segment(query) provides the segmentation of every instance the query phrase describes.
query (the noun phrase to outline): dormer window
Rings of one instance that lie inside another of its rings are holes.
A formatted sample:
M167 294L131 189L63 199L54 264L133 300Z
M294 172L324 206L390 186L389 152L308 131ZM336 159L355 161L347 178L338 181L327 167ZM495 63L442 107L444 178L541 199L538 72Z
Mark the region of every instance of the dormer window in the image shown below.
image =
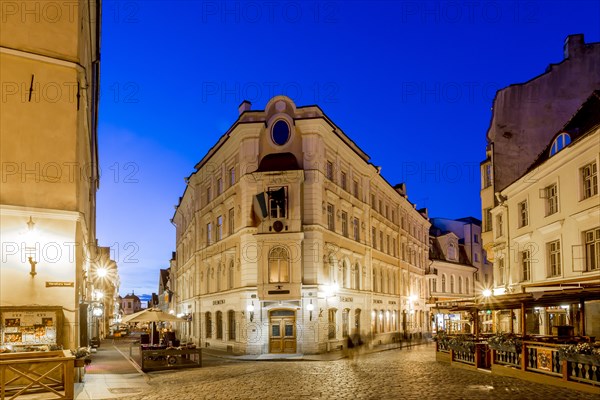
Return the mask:
M267 192L268 198L269 210L269 214L271 218L286 218L287 210L287 187L270 187Z
M571 139L569 134L567 133L560 133L562 134L558 135L552 144L550 151L550 156L554 155L560 151L565 147L571 143Z

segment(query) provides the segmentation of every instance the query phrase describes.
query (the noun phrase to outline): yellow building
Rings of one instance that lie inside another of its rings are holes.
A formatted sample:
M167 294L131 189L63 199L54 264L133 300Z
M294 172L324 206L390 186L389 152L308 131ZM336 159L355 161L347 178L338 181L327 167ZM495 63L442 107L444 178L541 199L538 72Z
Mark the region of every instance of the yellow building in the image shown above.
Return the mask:
M600 162L600 91L595 91L562 129L555 134L535 161L524 174L497 194L499 205L491 210L494 259L494 294L527 293L578 288L582 289L600 287L600 198L598 192L598 166ZM590 301L583 304L561 304L554 307L540 307L526 312L535 314L536 318L528 318L527 333L556 334L556 326L572 326L575 334L585 334L597 337L600 333L600 301ZM510 331L510 320L501 319L497 330ZM585 322L580 319L583 309L585 307ZM522 326L516 329L522 332Z
M0 60L1 107L0 112L0 163L2 170L0 197L0 232L2 251L0 270L0 344L14 347L45 344L57 344L69 348L87 344L87 304L91 299L91 287L88 283L96 257L96 191L98 187L97 146L97 125L100 37L100 1L69 1L2 2L2 17L0 21ZM46 326L42 333L41 328L32 333L33 326Z
M428 328L425 301L424 271L428 260L428 223L426 211L419 211L407 200L404 185L390 186L380 174L380 168L370 163L367 155L316 106L297 107L288 97L278 96L271 99L264 110L251 110L248 102L241 103L239 118L196 166L196 171L187 178L187 187L173 217L176 228L176 259L171 264L171 284L177 313L188 317L182 336L200 345L241 353L318 353L340 348L349 334L358 331L378 344L397 340L400 334L424 334Z

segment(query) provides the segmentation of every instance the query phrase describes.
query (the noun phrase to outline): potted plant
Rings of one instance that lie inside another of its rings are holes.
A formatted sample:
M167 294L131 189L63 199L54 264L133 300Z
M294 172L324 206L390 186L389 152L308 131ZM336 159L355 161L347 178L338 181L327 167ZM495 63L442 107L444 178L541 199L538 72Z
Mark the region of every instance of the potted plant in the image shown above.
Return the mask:
M433 339L438 343L438 349L441 350L447 351L450 338L444 330L439 330Z
M567 361L600 366L600 347L592 345L591 343L583 342L583 343L561 346L559 349L559 356L561 360L567 360Z
M451 338L448 343L448 347L454 351L457 352L474 353L475 343L470 336L466 335L458 335Z
M522 349L522 340L514 334L508 333L504 333L500 332L491 336L487 341L489 347L497 351L513 352L517 353L521 353Z
M75 367L79 367L77 368L83 367L87 364L91 363L91 359L89 358L90 352L89 348L85 347L81 347L76 350L71 349L70 351L75 358L74 363Z

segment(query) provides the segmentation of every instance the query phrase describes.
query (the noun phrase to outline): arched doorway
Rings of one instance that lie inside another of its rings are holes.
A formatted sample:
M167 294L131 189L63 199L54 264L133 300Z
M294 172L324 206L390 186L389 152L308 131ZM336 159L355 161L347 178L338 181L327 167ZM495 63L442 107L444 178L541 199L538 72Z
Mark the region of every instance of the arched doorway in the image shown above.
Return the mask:
M295 310L288 310L280 309L278 310L273 310L269 312L269 323L270 327L269 334L269 353L296 353L296 337L295 314Z

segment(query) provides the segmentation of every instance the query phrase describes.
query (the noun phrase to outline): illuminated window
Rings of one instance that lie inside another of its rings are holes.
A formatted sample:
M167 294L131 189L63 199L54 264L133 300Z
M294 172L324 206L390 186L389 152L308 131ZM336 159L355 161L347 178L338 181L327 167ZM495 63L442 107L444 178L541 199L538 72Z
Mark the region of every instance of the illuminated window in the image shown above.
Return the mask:
M492 184L492 167L491 163L487 163L482 166L482 172L481 170L482 176L482 188L486 188L491 186Z
M558 212L558 192L556 183L544 188L544 192L546 201L546 216L553 214Z
M336 309L329 309L328 314L328 339L335 339L336 337Z
M344 337L348 337L349 335L349 315L350 309L345 309L343 310L342 315L342 336Z
M222 239L223 235L223 218L220 214L217 218L217 219L216 240L218 241Z
M521 280L523 281L527 281L531 280L531 254L529 250L525 250L521 252Z

